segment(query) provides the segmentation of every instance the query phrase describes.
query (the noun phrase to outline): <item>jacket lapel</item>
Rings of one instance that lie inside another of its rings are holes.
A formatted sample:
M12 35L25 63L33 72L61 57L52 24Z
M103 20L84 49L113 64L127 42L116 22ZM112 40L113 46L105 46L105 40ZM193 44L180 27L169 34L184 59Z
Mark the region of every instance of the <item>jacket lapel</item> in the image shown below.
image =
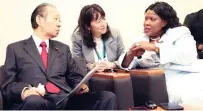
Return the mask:
M95 62L94 53L94 49L93 48L89 48L83 44L82 46L83 48L81 49L84 49L83 52L85 58L88 64L89 63L94 63Z
M24 44L24 48L27 53L36 61L42 71L46 74L46 72L43 64L42 61L41 57L37 48L32 37L28 38L30 39L25 40Z
M95 61L94 53L94 49L93 48L89 48L83 44L82 46L83 48L82 47L83 51L83 54L86 56L84 56L86 59L87 63L94 63ZM113 42L113 38L111 37L110 37L106 40L105 41L105 46L106 50L107 58L111 58L112 51L111 51L110 47L115 47L113 46L112 45L111 43Z
M49 74L52 67L52 65L57 55L60 51L58 47L57 46L54 41L50 40L49 41L49 46L48 59L48 63L47 74Z
M105 41L105 46L107 58L109 60L111 60L112 56L111 58L112 51L110 47L114 47L116 46L111 46L112 41L113 43L113 39L114 38L110 37Z

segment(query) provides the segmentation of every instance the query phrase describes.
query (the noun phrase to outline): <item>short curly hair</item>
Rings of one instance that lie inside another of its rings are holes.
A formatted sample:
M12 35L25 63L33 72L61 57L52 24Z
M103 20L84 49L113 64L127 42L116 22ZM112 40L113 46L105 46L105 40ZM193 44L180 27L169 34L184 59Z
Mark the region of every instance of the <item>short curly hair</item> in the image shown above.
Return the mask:
M155 3L150 5L145 11L145 13L149 10L153 10L161 19L167 22L166 26L162 28L162 32L161 35L162 35L168 30L166 29L173 28L174 28L182 25L181 24L179 21L179 17L178 19L176 11L173 9L174 8L167 3L165 2L155 2Z

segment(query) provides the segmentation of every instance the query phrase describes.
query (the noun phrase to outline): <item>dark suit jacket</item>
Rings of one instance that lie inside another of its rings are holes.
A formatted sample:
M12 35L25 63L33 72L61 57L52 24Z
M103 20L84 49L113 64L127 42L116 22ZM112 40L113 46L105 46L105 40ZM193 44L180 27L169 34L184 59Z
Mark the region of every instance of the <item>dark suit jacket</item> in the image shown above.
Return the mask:
M185 17L184 25L186 25L190 30L192 35L193 35L196 42L197 48L199 44L203 44L203 9L202 9L197 12L189 14ZM203 60L203 52L199 50L198 51L199 58L202 58Z
M60 87L63 92L66 93L70 92L72 89L74 87L80 82L83 77L80 70L77 66L75 62L72 58L72 56L69 48L70 47L62 43L52 40L49 41L48 63L48 67L46 72L40 56L40 55L32 37L29 38L29 39L10 44L7 48L6 58L5 65L5 74L7 78L3 85L2 86L3 94L6 98L9 101L13 103L20 103L22 102L21 97L21 93L24 87L27 87L29 84L35 87L37 87L39 83L46 85L47 81L51 81L52 82L59 87Z

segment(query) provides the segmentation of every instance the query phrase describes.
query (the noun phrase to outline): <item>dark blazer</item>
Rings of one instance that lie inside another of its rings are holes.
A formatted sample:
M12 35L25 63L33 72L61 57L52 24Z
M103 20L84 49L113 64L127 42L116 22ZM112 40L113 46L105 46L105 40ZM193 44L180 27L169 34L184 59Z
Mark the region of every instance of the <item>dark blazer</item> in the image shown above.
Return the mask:
M52 82L60 88L61 88L62 92L67 93L71 91L73 87L74 87L80 82L83 77L83 76L80 71L72 57L70 50L68 46L60 42L52 40L49 40L48 64L48 66L47 71L45 71L40 55L32 37L29 38L29 39L10 44L7 48L6 58L5 65L5 74L7 78L3 85L2 86L3 94L6 98L9 101L15 103L20 103L22 102L21 97L21 93L24 87L27 87L29 84L35 87L37 87L39 83L46 85L47 81L51 81ZM52 98L55 99L57 98Z
M121 55L125 52L125 48L123 43L122 38L119 32L120 31L114 30L116 29L111 29L111 36L106 40L104 42L106 50L107 57L108 61L116 63L119 66L118 60ZM94 53L94 49L92 48L88 48L83 42L83 38L81 32L77 31L73 33L72 38L72 49L73 57L85 58L87 66L90 64L94 63L95 61Z
M193 35L196 42L196 45L198 48L199 44L203 44L203 9L200 10L194 13L188 14L185 18L184 25L186 25L190 30L192 35ZM199 58L203 59L203 52L197 49L199 57Z

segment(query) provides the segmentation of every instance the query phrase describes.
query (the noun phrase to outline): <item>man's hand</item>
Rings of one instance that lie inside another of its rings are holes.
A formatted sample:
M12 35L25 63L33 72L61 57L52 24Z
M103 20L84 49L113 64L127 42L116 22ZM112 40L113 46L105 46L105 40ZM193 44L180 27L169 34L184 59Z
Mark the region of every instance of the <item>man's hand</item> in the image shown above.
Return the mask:
M36 89L37 93L41 96L44 96L45 94L45 89L44 84L43 86L40 82L38 86Z
M23 100L29 96L34 95L41 95L36 91L38 90L34 87L30 88L25 89L22 95L22 98Z
M203 44L199 44L198 47L199 50L203 51Z
M89 90L89 89L87 85L86 84L82 84L80 91L76 94L82 94L90 91Z

